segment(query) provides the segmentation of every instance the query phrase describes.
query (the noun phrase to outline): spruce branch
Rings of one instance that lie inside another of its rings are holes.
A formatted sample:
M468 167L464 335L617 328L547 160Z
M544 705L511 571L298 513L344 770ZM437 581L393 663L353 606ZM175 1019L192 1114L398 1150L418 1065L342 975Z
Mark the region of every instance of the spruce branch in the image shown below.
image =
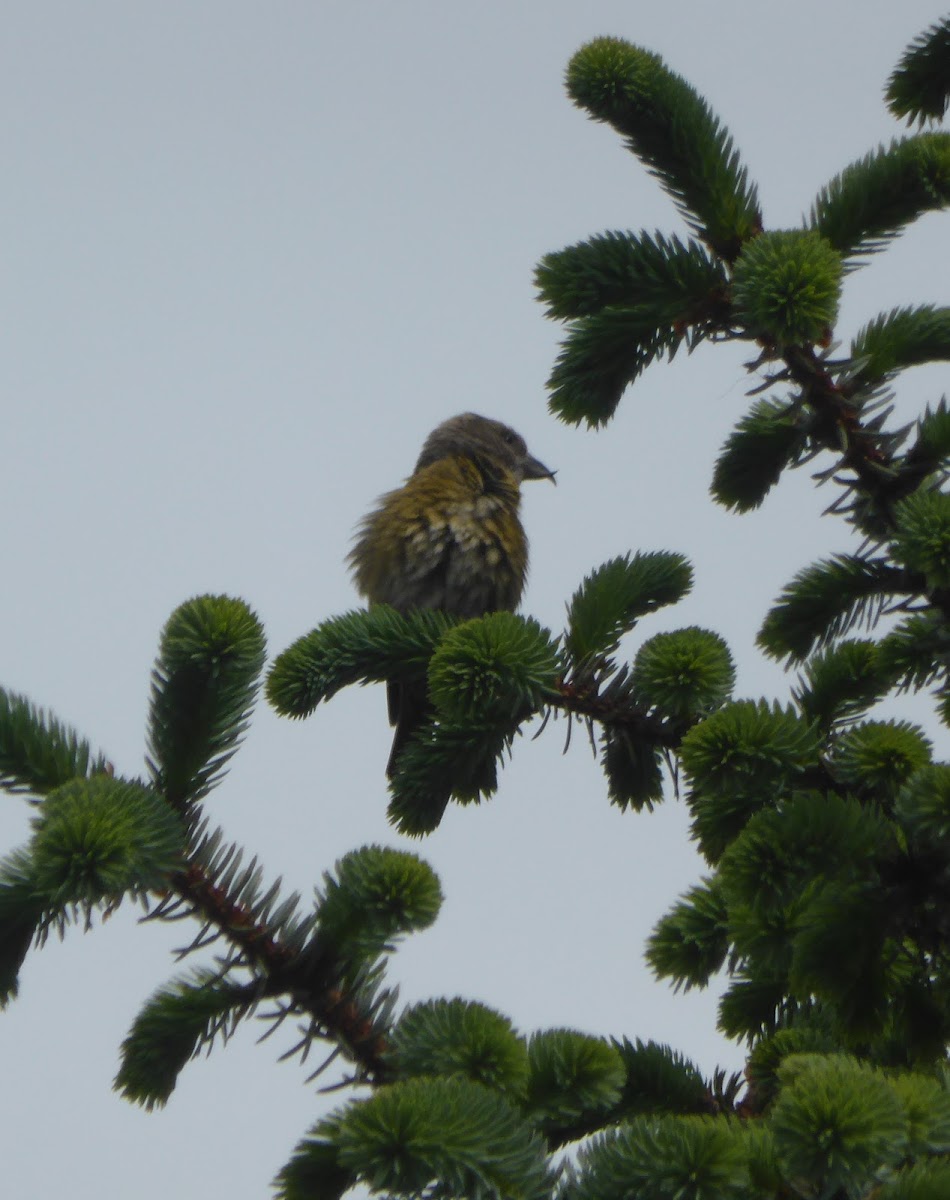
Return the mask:
M778 1159L787 1173L801 1179L806 1187L830 1196L838 1190L850 1195L864 1194L877 1182L884 1167L896 1168L906 1152L907 1120L902 1102L893 1088L879 1073L845 1057L801 1055L788 1058L778 1072L784 1085L773 1110L771 1122Z
M879 654L879 644L866 639L850 639L809 657L793 695L796 703L804 716L815 721L823 731L856 719L885 696L896 681L896 669Z
M622 1200L624 1196L715 1197L719 1200L741 1200L750 1194L750 1152L747 1140L739 1127L707 1117L651 1115L637 1118L618 1129L598 1137L580 1150L578 1175L569 1190L570 1200Z
M928 404L924 413L918 420L916 428L916 441L907 454L907 464L918 469L921 477L943 469L950 458L950 411L944 398L932 410Z
M568 629L565 635L565 650L576 672L586 674L594 665L601 664L618 648L621 637L631 629L641 617L664 606L675 603L688 592L692 584L692 569L683 556L667 552L638 553L633 556L627 555L610 560L587 576L572 598L568 608Z
M25 697L0 688L0 788L9 792L43 797L54 789L74 779L110 773L111 769L103 754L93 756L90 745L75 732L34 705Z
M802 1007L798 1001L789 997L787 977L783 974L773 974L763 969L756 969L753 977L747 964L741 963L732 970L729 984L719 1000L717 1028L727 1037L737 1040L747 1040L750 1045L759 1037L770 1035L796 1016Z
M515 1031L509 1019L482 1004L457 998L452 1000L430 1000L411 1006L402 1014L391 1035L390 1052L394 1072L400 1078L427 1076L463 1077L505 1093L518 1104L524 1095L529 1073L528 1050L524 1040Z
M669 69L657 55L617 38L601 37L585 45L573 57L567 69L566 86L571 99L595 119L611 124L625 139L627 144L669 193L695 233L720 257L731 263L744 242L762 229L756 189L751 184L730 136L703 98L683 79Z
M927 119L938 120L945 114L950 96L950 17L945 17L920 34L907 48L889 79L885 94L888 106L894 116L923 124Z
M423 675L438 640L460 620L439 610L419 610L404 615L383 604L366 610L354 611L329 620L299 639L277 657L268 675L266 689L269 702L280 715L298 718L309 716L317 706L346 686L384 681L394 676Z
M890 563L887 558L864 558L852 555L837 555L804 568L785 588L760 629L757 642L768 655L795 663L803 662L816 647L823 647L861 623L873 625L887 603L895 598L917 594L919 590L911 576Z
M663 800L663 751L657 739L637 733L628 722L615 721L605 724L602 733L602 765L607 779L610 801L621 809L650 810Z
M766 807L754 815L725 851L717 867L717 891L732 913L738 905L757 909L757 914L777 915L790 906L814 878L834 879L847 883L858 881L879 881L878 864L896 849L895 830L880 811L854 798L816 790L795 792L776 807Z
M792 345L828 342L836 322L841 290L842 265L839 255L826 239L809 230L780 230L763 232L744 246L734 265L732 285L733 321L742 327L745 335L777 348Z
M607 308L649 308L656 316L657 325L717 327L728 317L727 290L729 280L723 265L691 239L684 243L674 236L669 238L660 233L610 231L543 257L535 270L539 299L547 305L547 316L564 321L592 317Z
M894 516L894 534L891 551L896 561L912 572L923 576L928 593L945 592L950 586L950 494L931 488L922 487L896 504Z
M923 306L896 308L865 325L852 341L850 355L857 368L852 379L863 387L880 384L901 370L924 363L950 360L950 307Z
M454 722L492 719L507 720L518 714L539 709L552 694L563 669L559 648L549 632L532 619L502 611L465 622L446 632L433 653L428 669L429 697L441 717Z
M657 924L647 943L647 961L658 978L668 978L673 981L675 990L706 986L713 974L720 970L725 962L729 947L729 912L721 886L716 878L708 878L701 883L691 888Z
M179 1074L189 1060L195 1057L204 1049L209 1050L217 1039L227 1041L238 1021L252 1011L261 994L258 985L229 983L216 972L201 970L161 988L153 995L136 1018L122 1046L120 1068L113 1085L126 1099L141 1104L148 1110L164 1106L175 1088Z
M811 424L801 404L782 398L767 398L756 401L749 413L740 421L723 446L717 459L710 491L717 502L738 512L747 512L759 507L786 468L800 463L807 452Z
M218 781L246 731L265 657L264 634L259 620L242 601L223 596L200 596L180 606L165 625L153 674L149 724L149 769L156 787L174 807L182 808L206 795Z
M34 894L43 899L44 923L62 926L73 910L81 910L88 919L93 907L115 907L125 896L139 897L164 887L170 874L179 869L185 856L186 833L178 814L154 791L138 784L102 775L87 780L75 779L50 793L36 822L29 848Z
M123 1046L123 1063L115 1084L127 1097L151 1107L166 1102L185 1063L220 1037L225 1042L240 1019L250 1015L265 998L280 1002L272 1022L298 1015L309 1022L298 1049L305 1050L314 1036L336 1041L356 1063L363 1077L384 1079L391 1069L382 1061L393 994L375 992L378 958L401 934L428 926L434 919L442 900L437 878L428 866L408 853L371 846L347 854L325 878L313 917L297 918L295 896L276 908L277 885L257 900L248 895L259 873L252 861L249 870L228 869L226 880L213 883L192 870L177 880L179 896L189 901L193 914L216 926L240 952L240 959L228 961L216 972L200 970L161 989L143 1008ZM239 968L248 979L238 978Z
M624 1061L616 1046L603 1039L565 1029L552 1029L532 1035L528 1045L529 1072L524 1101L526 1111L552 1147L558 1147L603 1127L611 1118L621 1098L626 1076Z
M925 766L913 774L903 785L895 803L895 814L918 850L938 850L943 856L950 856L950 766L940 763Z
M671 322L658 320L652 305L641 304L636 306L606 307L593 315L570 322L556 362L547 382L550 410L568 424L578 424L583 420L590 428L604 425L612 418L627 387L653 362L665 354L672 358L686 336L686 329Z
M726 705L692 728L684 735L678 752L691 786L687 799L693 819L692 832L703 854L712 862L716 862L752 816L766 806L775 805L787 789L800 785L809 770L819 766L819 748L816 727L791 709L761 702L737 701Z
M897 624L877 645L883 671L892 678L895 686L902 690L919 690L932 684L945 675L950 667L950 628L939 612L932 609L906 618Z
M844 169L819 192L812 207L808 223L854 267L860 265L860 259L881 250L904 228L926 212L940 210L950 202L950 134L934 131L893 140L888 147L880 147Z
M320 956L329 952L341 963L350 965L354 976L360 967L394 948L394 943L406 935L430 927L438 916L443 898L438 878L430 866L415 855L404 851L373 845L349 852L336 863L333 871L324 873L323 885L317 895L316 922L314 943Z
M784 355L788 378L799 387L801 400L814 414L809 433L817 447L831 450L838 459L837 467L827 475L845 484L847 497L852 492L857 494L852 503L836 502L832 510L845 512L859 529L878 540L884 537L893 524L892 508L894 503L916 487L920 477L919 470L902 471L894 456L898 440L882 431L884 415L873 415L859 380L851 379L846 369L841 379L810 347L788 347Z
M634 696L641 705L673 721L692 723L717 709L731 696L735 681L735 668L728 647L723 639L711 631L694 626L655 635L640 646L634 661L631 679Z
M449 1194L475 1200L490 1196L522 1200L549 1200L554 1179L547 1164L544 1143L509 1101L493 1090L464 1078L414 1078L379 1088L369 1099L351 1102L345 1109L318 1123L297 1148L277 1179L277 1195L283 1200L309 1200L314 1196L337 1196L360 1181L374 1191L409 1198L426 1194L435 1185Z
M342 958L314 936L317 917L297 918L292 911L283 913L284 936L269 924L256 892L259 875L253 859L249 870L231 872L216 861L209 872L195 862L172 878L173 894L186 905L188 911L224 937L239 954L227 967L244 966L252 971L262 996L289 996L292 1011L311 1018L311 1035L338 1042L367 1078L386 1077L384 1058L386 1018L392 1000L388 993L376 996L372 976L369 988L361 988L361 977L354 977L351 959ZM273 895L268 892L262 905L266 908ZM223 883L214 875L224 872Z
M613 1043L623 1059L626 1076L617 1108L625 1119L650 1113L707 1113L714 1110L712 1090L693 1063L666 1045L624 1038Z
M889 808L902 786L931 761L932 744L919 727L907 721L865 721L842 732L835 742L830 759L830 770L857 796Z
M800 1023L777 1031L758 1040L751 1050L747 1062L746 1070L755 1113L761 1113L770 1108L782 1087L778 1072L784 1059L795 1054L829 1054L840 1050L840 1046L834 1037L826 1030L807 1023Z

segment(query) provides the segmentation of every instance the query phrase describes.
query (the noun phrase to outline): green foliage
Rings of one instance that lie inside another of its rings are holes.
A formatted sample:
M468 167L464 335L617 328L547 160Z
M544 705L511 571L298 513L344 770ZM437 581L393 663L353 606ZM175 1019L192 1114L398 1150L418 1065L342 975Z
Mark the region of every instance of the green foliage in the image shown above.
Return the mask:
M277 1195L283 1200L329 1200L358 1183L392 1196L417 1197L435 1184L448 1195L473 1200L549 1200L552 1182L542 1141L499 1093L466 1079L417 1078L378 1088L369 1099L353 1102L337 1114L319 1123L299 1147L277 1180Z
M932 410L928 404L923 415L917 422L917 439L908 456L908 461L931 471L943 467L950 457L950 414L945 399L941 400Z
M891 801L902 786L920 769L930 763L931 745L920 729L906 722L882 722L874 721L860 724L842 733L833 748L832 769L839 779L860 795L875 799L879 804Z
M169 875L182 866L186 837L180 819L160 795L140 784L98 775L92 779L71 781L50 793L35 824L30 846L32 886L50 920L63 918L75 906L87 912L95 905L118 903L128 892L135 895L167 886Z
M811 224L845 259L855 259L880 250L907 225L926 212L942 209L950 198L950 133L926 133L894 141L847 167L824 187L816 198L810 217Z
M625 390L654 361L666 353L672 358L686 333L669 321L659 322L651 306L608 307L592 316L571 322L547 384L550 394L549 407L557 417L569 424L587 423L591 428L603 425L612 418Z
M0 1010L17 996L19 971L43 917L43 903L33 887L33 862L29 854L20 849L0 861Z
M790 947L794 924L792 908L757 908L736 902L730 906L729 922L731 962L754 964L753 968L756 979L766 976L783 982L784 991L788 991L787 980L790 962Z
M591 317L609 307L624 309L649 307L659 324L674 326L703 322L722 300L728 281L724 267L692 239L685 244L676 237L613 231L544 256L535 271L539 297L547 306L547 315L556 319L568 320Z
M776 802L805 769L818 763L818 745L814 726L789 709L741 700L726 706L688 731L681 742L680 758L693 786L688 800L693 817L693 832L706 858L715 862L755 812Z
M836 555L805 568L787 585L767 616L757 638L759 646L768 654L776 658L786 657L792 662L803 662L816 647L825 646L861 623L870 626L875 623L888 600L906 590L906 582L902 573L885 558L865 558L854 555Z
M438 878L429 865L411 853L378 846L367 846L347 853L336 863L333 874L326 871L317 907L317 936L320 947L358 966L392 947L392 942L403 935L430 927L437 917L443 898Z
M442 716L457 722L480 719L507 719L525 715L541 707L554 688L562 669L558 648L548 632L535 621L509 612L496 612L464 623L446 632L437 647L429 664L429 697Z
M851 343L851 358L859 364L856 377L864 386L880 384L899 371L915 365L950 359L950 307L924 306L896 308L876 318L861 329Z
M950 1092L936 1080L922 1075L900 1074L890 1078L889 1083L901 1101L908 1124L908 1153L916 1157L927 1154L947 1154L950 1150Z
M787 979L784 974L775 975L765 970L756 970L753 978L747 965L732 971L730 984L720 998L719 1007L718 1029L724 1036L737 1040L745 1038L751 1042L763 1034L773 1033L788 1006Z
M625 1038L620 1042L613 1043L624 1061L626 1078L617 1108L627 1118L653 1112L689 1114L707 1112L711 1102L709 1087L695 1065L667 1046L652 1042L643 1042L638 1038L634 1044Z
M0 1007L16 994L18 972L35 934L44 939L52 925L61 929L79 911L88 923L94 907L111 911L128 895L139 897L151 890L164 890L184 861L185 833L179 817L159 795L139 784L101 775L86 779L77 778L51 791L33 824L33 835L27 847L12 854L0 863Z
M634 693L638 702L673 720L692 721L711 712L727 700L731 694L735 680L735 670L729 650L723 639L713 632L693 626L671 632L656 635L643 644L636 656L632 674Z
M624 1062L616 1047L601 1039L569 1030L557 1029L534 1034L528 1045L529 1074L525 1102L528 1111L539 1124L549 1141L558 1144L577 1138L590 1126L594 1127L619 1101L626 1078Z
M612 125L675 201L691 227L719 256L732 261L742 244L762 227L757 196L728 134L707 104L686 81L667 68L659 56L617 38L600 37L582 47L570 61L565 82L571 99L595 119Z
M138 1014L122 1046L121 1065L113 1086L127 1099L149 1109L164 1106L176 1086L179 1074L189 1060L210 1047L217 1037L226 1040L237 1021L249 1011L255 999L254 989L226 982L218 973L200 969L189 976L174 980L157 991Z
M691 348L711 332L726 327L729 318L725 269L696 243L655 235L612 232L543 257L536 274L539 291L551 316L571 322L549 382L551 411L568 423L604 424L612 417L625 390L653 360L667 352L671 358L685 337Z
M850 797L803 791L776 808L765 808L756 814L724 852L717 875L718 888L730 905L743 904L753 906L758 917L791 903L814 877L846 882L867 877L876 859L894 846L891 827L879 813Z
M912 1164L878 1189L874 1200L944 1200L950 1193L950 1163L945 1160L933 1160Z
M402 1078L424 1075L460 1076L507 1093L517 1100L525 1090L528 1077L528 1054L525 1042L515 1031L507 1018L484 1005L456 998L452 1000L435 1000L419 1003L406 1010L393 1030L391 1037L391 1055L395 1069Z
M153 673L149 723L149 769L156 786L172 805L181 806L200 800L218 782L229 759L235 753L247 727L265 658L265 641L261 623L243 602L224 596L200 596L180 606L166 623Z
M939 612L932 610L910 616L897 624L878 644L879 657L883 672L890 676L896 687L919 689L927 686L945 673L947 664L950 660L950 631Z
M812 1054L829 1054L837 1049L834 1039L824 1030L813 1025L804 1023L779 1030L758 1040L751 1050L746 1064L746 1074L750 1088L761 1106L770 1106L781 1088L780 1071L782 1062L791 1055Z
M950 96L950 16L933 24L908 47L888 81L886 96L888 106L895 117L923 122L928 118L938 120L945 114Z
M800 998L816 995L831 1002L849 1039L856 1042L880 1034L887 1017L887 984L885 944L888 914L885 896L877 880L843 885L838 881L817 880L805 893L795 913L795 932L789 976L791 992Z
M839 255L825 239L809 230L763 232L745 245L735 264L732 290L735 318L751 336L778 347L827 341L836 322L841 289L842 266Z
M881 1167L896 1169L906 1151L907 1121L900 1099L892 1087L878 1074L845 1057L792 1056L783 1064L779 1074L787 1081L773 1109L771 1123L777 1155L788 1176L813 1189L813 1194L832 1195L838 1187L847 1195L862 1195L880 1176Z
M246 858L242 848L226 839L221 830L203 822L193 826L189 850L189 878L184 881L190 898L192 882L197 885L199 902L212 902L214 912L229 933L252 932L254 925L267 929L268 937L263 944L278 942L284 955L298 955L306 948L315 926L315 916L310 912L301 913L298 907L300 897L296 893L280 901L280 880L263 888L264 873L256 857ZM250 958L258 957L245 941L244 952L250 951ZM223 914L218 906L223 902Z
M925 766L912 774L901 789L895 804L895 816L916 850L938 850L950 859L950 765L939 763Z
M553 316L573 320L548 383L551 411L569 423L603 424L613 415L626 387L657 357L673 354L687 336L691 346L711 332L730 327L724 268L695 245L645 236L610 234L546 257L538 270L538 284ZM719 257L732 261L761 224L757 200L728 135L697 93L656 56L616 38L598 38L577 52L567 70L568 91L596 119L610 122L671 194L692 227Z
M745 1200L749 1195L749 1149L739 1127L721 1120L699 1117L658 1116L638 1118L617 1130L598 1137L579 1153L580 1174L564 1195L571 1200L628 1200L632 1197L676 1198L680 1200Z
M458 619L435 609L402 614L387 606L380 605L366 610L350 612L327 621L299 639L277 657L267 677L266 692L269 703L282 715L299 719L311 715L318 704L327 700L344 687L359 683L381 682L393 676L423 675L434 648L444 633L458 623Z
M636 811L646 808L650 810L663 800L663 754L661 749L649 736L619 725L605 727L602 737L602 765L606 775L610 800L621 809L632 808Z
M761 504L769 491L778 481L783 470L798 463L805 452L808 436L808 422L800 408L784 399L763 398L757 401L727 439L717 459L711 489L713 497L724 506L738 512L752 511Z
M391 796L388 815L400 832L410 836L423 836L438 827L450 797L461 803L477 802L494 794L498 784L498 762L509 749L516 731L517 722L466 721L454 722L442 721L424 724L409 741L399 758L390 784Z
M565 638L566 653L575 668L601 664L618 648L622 636L633 628L639 618L666 605L676 603L689 591L692 584L692 570L684 556L666 551L627 555L610 560L587 576L572 598L568 610L568 628Z
M325 622L278 657L268 678L267 691L271 702L283 715L303 717L345 685L424 675L429 664L433 701L440 710L438 720L422 725L400 756L391 783L390 817L403 833L422 836L437 827L450 797L465 802L492 795L497 786L497 759L509 748L519 722L543 702L561 670L557 645L536 622L508 613L495 613L467 622L433 609L402 615L387 606L377 606Z
M75 732L33 705L24 697L0 688L0 788L9 792L44 796L54 789L76 778L84 778L105 772L109 766L102 754L93 758L90 745Z
M647 943L647 960L658 978L671 978L677 990L706 986L711 978L724 964L729 946L728 909L718 880L708 879L701 884L691 888L657 924Z
M895 534L892 551L896 560L925 576L929 588L946 588L950 583L950 494L935 490L920 489L897 504L895 516Z
M877 643L867 640L845 640L813 656L807 662L794 694L796 702L803 716L814 721L823 730L857 718L886 695L892 685L893 677L889 662L882 660Z

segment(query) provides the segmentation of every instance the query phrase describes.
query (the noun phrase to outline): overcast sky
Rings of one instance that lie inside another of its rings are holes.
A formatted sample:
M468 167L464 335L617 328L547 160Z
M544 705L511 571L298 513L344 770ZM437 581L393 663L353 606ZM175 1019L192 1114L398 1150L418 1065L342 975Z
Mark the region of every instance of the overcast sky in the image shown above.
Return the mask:
M559 488L527 485L524 511L534 564L523 609L559 631L569 596L588 570L626 550L681 550L695 564L696 589L683 604L645 622L631 644L660 630L696 623L723 633L738 660L738 695L787 697L788 679L754 653L754 633L780 586L813 557L852 545L806 474L786 479L758 514L740 518L714 508L706 496L716 450L748 404L743 347L708 346L645 373L605 431L569 430L547 414L544 386L560 333L533 298L532 269L540 255L609 228L685 232L671 203L610 130L591 123L565 99L562 73L571 54L594 35L615 34L658 52L702 92L733 133L772 227L794 226L833 173L902 130L884 111L881 88L904 46L943 12L935 3L534 1L245 3L78 3L7 4L0 48L3 437L0 680L73 724L130 776L142 771L149 674L162 624L177 603L208 590L245 597L266 625L270 654L357 601L343 563L356 524L378 495L403 480L432 426L468 408L510 421L558 474ZM387 826L384 768L390 742L381 687L346 692L308 721L289 723L260 705L247 741L208 807L230 835L304 896L342 853L368 842L412 846L436 867L447 898L438 923L400 948L389 971L404 1000L460 994L499 1007L524 1031L554 1026L669 1042L709 1070L741 1065L742 1052L715 1034L715 995L676 995L650 978L641 949L655 921L702 873L679 801L644 815L618 813L582 736L562 755L563 722L518 743L496 799L480 808L451 808L436 834L409 844ZM251 1022L226 1049L188 1066L166 1110L148 1115L111 1093L120 1042L144 999L177 971L168 951L188 938L181 926L137 926L131 907L84 937L77 929L28 957L18 1001L0 1019L0 1159L9 1196L258 1198L312 1121L344 1098L319 1095ZM840 336L899 303L947 303L948 222L932 215L846 283ZM911 416L947 389L942 371L918 370L901 387L901 412ZM12 849L28 837L29 808L12 797L0 809L0 843Z

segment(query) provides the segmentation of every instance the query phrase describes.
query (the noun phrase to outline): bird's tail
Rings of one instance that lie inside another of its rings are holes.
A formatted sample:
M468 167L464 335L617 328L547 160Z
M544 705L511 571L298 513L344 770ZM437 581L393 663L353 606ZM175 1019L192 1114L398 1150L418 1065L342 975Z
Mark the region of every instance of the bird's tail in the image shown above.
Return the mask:
M387 685L388 708L390 724L394 726L394 735L390 753L386 768L387 777L391 779L395 772L397 763L408 741L425 722L427 718L427 686L424 678L420 680L390 680Z

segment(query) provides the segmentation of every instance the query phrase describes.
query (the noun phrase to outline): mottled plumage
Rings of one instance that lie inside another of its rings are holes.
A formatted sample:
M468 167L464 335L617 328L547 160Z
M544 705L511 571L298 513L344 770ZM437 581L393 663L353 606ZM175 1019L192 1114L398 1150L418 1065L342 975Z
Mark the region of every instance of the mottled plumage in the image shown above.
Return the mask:
M518 607L527 575L528 545L519 515L521 481L528 479L554 478L554 473L528 453L524 440L505 424L467 412L442 423L427 438L412 475L402 487L381 497L377 508L362 521L349 561L358 591L372 603L385 603L402 612L431 607L468 618ZM403 746L425 716L426 696L424 684L392 679L389 684L389 715L396 729L387 771L391 775Z

